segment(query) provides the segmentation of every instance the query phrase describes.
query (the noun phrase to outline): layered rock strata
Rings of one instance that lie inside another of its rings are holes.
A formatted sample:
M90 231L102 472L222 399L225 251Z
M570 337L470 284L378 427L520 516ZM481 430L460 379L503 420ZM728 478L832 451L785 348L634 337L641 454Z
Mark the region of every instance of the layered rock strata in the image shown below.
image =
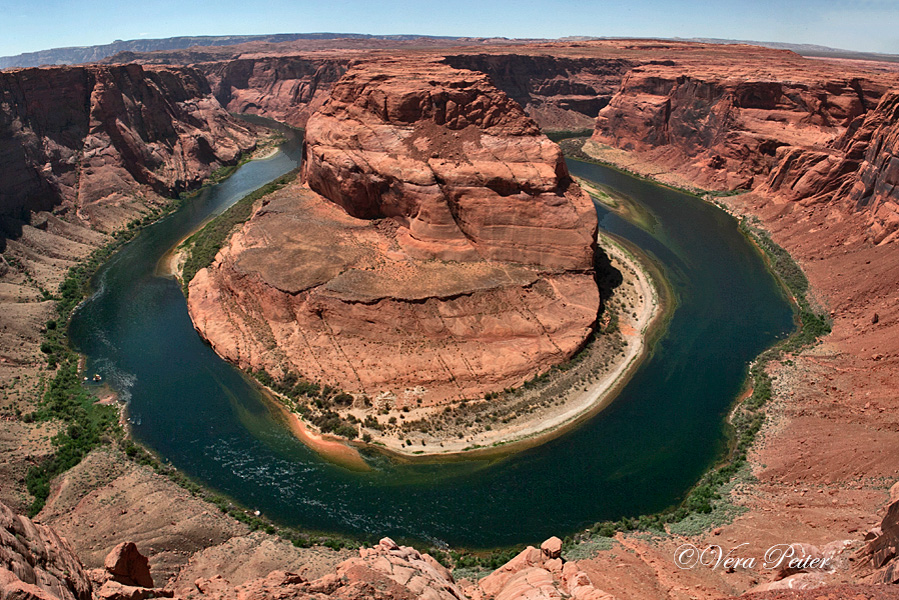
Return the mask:
M234 164L242 153L255 145L256 134L226 113L212 95L206 79L196 70L185 68L161 68L127 65L99 67L67 67L0 71L0 214L25 219L30 212L54 210L105 231L114 229L145 209L145 205L196 186L219 166Z
M776 106L804 96L797 91L814 90L820 102L818 111L754 112L768 130L747 126L744 109L730 110L730 118L707 145L688 146L660 119L658 128L646 126L619 137L604 137L615 100L600 116L594 144L586 149L636 172L678 185L720 189L749 188L750 192L718 198L734 212L758 223L801 265L811 284L810 296L832 318L833 332L815 347L793 355L774 368L774 402L767 405L768 419L750 459L757 480L758 495L734 495L750 511L715 532L713 540L751 540L763 548L784 539L805 539L824 545L823 531L835 538L871 528L870 507L883 501L882 481L895 479L899 443L896 400L891 383L899 367L899 338L897 334L897 255L894 245L896 192L895 187L895 75L882 77L869 65L784 59L752 66L671 64L666 80L685 82L701 73L729 71L734 82L757 80L761 73L775 91L794 88L789 97L775 96ZM879 562L892 555L890 538L874 533L868 537L868 565L882 564L867 581L895 580L895 566ZM640 123L641 115L668 114L649 111L649 104L667 105L668 92L664 96L630 94L631 122ZM691 120L696 131L712 121L714 103L698 92L695 97L678 101L700 108ZM711 148L727 149L727 142L742 137L750 141L741 160L739 151L709 165ZM817 574L801 574L784 580L793 585L829 585ZM847 597L848 588L828 592L819 589L805 597ZM769 150L763 162L754 162L759 138ZM645 560L650 566L661 554L649 550ZM855 110L838 112L835 106L843 101Z
M597 316L599 297L592 270L597 219L591 201L569 178L559 148L541 135L535 123L480 73L453 69L437 62L407 63L384 61L353 66L333 89L331 99L308 123L303 174L308 187L292 186L273 195L233 237L209 269L200 271L189 286L189 310L196 326L220 354L245 368L266 370L279 378L289 372L352 392L363 393L397 407L471 398L515 385L571 356L583 343Z
M785 65L774 64L768 71L746 74L748 65L684 65L672 63L639 66L627 72L616 95L596 119L594 140L622 149L644 154L653 163L671 168L702 186L714 189L750 188L759 184L777 163L776 151L783 146L825 147L839 137L854 120L876 104L885 89L879 82L838 74L831 78L810 77Z
M494 85L523 107L526 113L544 129L563 130L591 129L597 113L607 105L617 90L624 74L639 62L616 58L566 57L517 54L482 54L447 55L441 60L454 68L486 73ZM341 77L351 62L359 59L352 53L346 52L341 55L325 57L314 55L240 57L230 61L201 63L196 67L206 75L215 96L224 107L233 112L258 115L278 120L296 127L304 127L310 116L316 112L328 98L332 87Z
M462 261L492 260L574 270L592 270L596 217L590 201L570 178L559 147L540 134L537 125L507 96L494 87L483 74L449 68L433 62L410 65L401 61L378 61L352 70L332 89L331 100L307 125L303 178L309 187L340 206L350 215L364 219L390 218L403 227L396 239L408 254L422 258Z
M47 356L40 351L45 323L57 317L55 303L46 296L55 293L69 269L111 240L107 234L153 211L179 192L197 186L218 167L236 163L241 153L254 147L258 133L230 115L215 100L204 77L196 70L185 68L149 68L133 65L112 67L66 67L0 71L0 308L0 388L6 402L0 418L0 499L20 509L29 504L24 482L27 470L53 450L47 432L18 418L37 409Z
M67 542L52 529L35 523L22 515L18 515L0 502L0 598L31 598L38 599L57 598L61 600L91 600L92 584L80 561Z
M525 111L545 130L573 130L592 129L596 115L608 104L618 89L624 74L640 62L626 58L606 57L596 58L587 56L577 57L542 55L478 53L470 54L447 55L443 61L454 67L486 73L495 85L523 107Z
M144 63L192 64L206 76L216 97L229 111L257 115L278 120L296 127L304 127L307 120L327 99L331 88L352 62L367 58L362 53L350 49L321 52L290 53L286 48L272 48L272 53L257 52L237 53L227 60L199 52L182 57L153 54L140 54L121 58ZM514 100L545 130L590 130L598 111L607 105L616 92L625 73L634 66L641 64L642 60L613 56L555 56L548 54L509 53L508 49L497 48L492 53L448 54L442 57L443 62L455 68L474 70L487 74L496 86ZM430 58L441 59L439 54L433 53ZM420 56L412 56L411 60L420 60Z
M786 54L761 66L725 60L718 64L696 64L689 61L639 65L626 74L616 95L597 117L592 142L628 151L637 171L656 173L676 184L720 191L755 190L777 202L801 202L806 205L836 201L842 211L863 211L869 217L869 237L876 243L895 240L899 228L897 148L897 90L889 91L896 82L873 73L856 73L824 63L816 70L807 62Z
M310 116L323 105L328 98L331 86L343 75L349 62L349 58L320 58L297 56L241 58L225 62L203 64L198 66L208 78L214 94L218 101L231 112L257 115L277 120L295 127L304 127Z
M793 146L778 148L777 165L758 192L783 200L805 204L834 203L851 212L862 211L868 215L868 237L874 243L889 243L899 238L899 89L886 93L873 109L855 118L841 137L834 141L829 148L817 150Z
M869 507L883 503L882 477L895 474L897 441L895 382L898 351L896 290L898 270L891 244L872 246L867 218L830 201L834 198L801 191L820 177L796 163L795 178L784 177L774 194L745 194L727 199L736 209L760 216L772 233L802 264L830 309L835 331L826 344L807 356L793 357L778 369L770 441L754 450L753 464L760 483L751 486L751 498L737 499L751 510L696 542L732 545L750 540L758 548L803 538L821 545L838 534L858 537L875 523ZM75 227L51 215L43 215L26 230L15 256L30 269L24 274L0 258L0 275L19 278L2 280L10 291L0 316L5 317L0 378L9 383L22 364L10 348L22 346L34 355L40 340L38 329L54 312L24 276L60 270L103 240L97 232ZM630 598L689 597L715 598L747 588L757 573L673 569L670 559L681 539L655 547L637 537L618 538L627 545L578 564L598 587ZM156 562L168 556L186 560L181 550L160 551L158 544L179 542L178 532L196 521L194 539L209 543L208 524L198 518L219 514L211 505L196 511L196 518L171 515L171 494L158 493L153 520L146 517L145 491L128 480L121 484L126 493L108 491L113 501L82 502L64 518L79 521L66 536L83 546L92 532L91 544L113 545L124 520L153 532ZM750 78L756 64L776 62L775 52L746 47L618 40L605 43L559 44L545 52L588 53L594 49L648 63L656 59L684 69L699 62L722 64L736 49L748 58L731 76ZM773 592L752 597L895 597L895 586L842 588L799 592ZM30 432L22 421L4 420L2 441L21 453L15 457L4 448L0 462L30 464L35 457L21 449ZM872 156L858 169L876 190L896 152L881 154L877 143L856 156ZM786 154L820 151L839 162L841 150L796 140L794 147L780 150ZM25 321L9 307L25 306L20 297L25 294L45 311ZM247 562L233 553L210 561L209 574ZM644 173L663 177L666 169L679 167L666 151L658 152L665 165L651 165ZM834 69L816 61L802 61L821 78L830 78ZM3 474L0 494L7 495L17 478ZM874 575L895 578L895 558ZM29 390L16 377L15 388L26 396ZM199 501L188 496L177 503L178 507ZM808 174L793 197L789 189ZM40 279L49 290L59 279ZM779 160L775 155L771 174L778 173ZM885 547L895 546L888 536L881 539ZM227 573L230 591L238 582ZM299 567L279 566L285 571L300 571ZM272 595L286 591L274 584ZM753 179L765 184L769 175ZM735 186L747 179L734 177ZM190 590L196 578L188 576ZM850 73L856 66L840 67ZM868 541L881 537L875 532Z

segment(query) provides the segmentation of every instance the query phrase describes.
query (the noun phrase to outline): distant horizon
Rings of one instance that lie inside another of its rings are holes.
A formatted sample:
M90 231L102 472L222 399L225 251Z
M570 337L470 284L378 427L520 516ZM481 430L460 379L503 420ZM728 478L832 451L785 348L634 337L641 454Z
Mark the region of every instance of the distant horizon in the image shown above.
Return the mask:
M768 39L740 39L705 36L684 37L678 36L649 36L627 35L602 36L572 35L549 38L495 36L468 36L423 34L414 32L404 33L375 34L363 32L335 31L299 31L293 32L243 33L179 35L161 37L121 38L99 43L48 47L9 54L0 54L0 59L55 50L79 49L106 46L121 43L164 40L182 38L254 37L302 35L369 36L377 38L407 38L494 39L504 39L514 41L539 40L561 41L582 39L609 40L662 40L706 43L769 44L816 47L833 51L863 54L880 54L891 57L899 57L899 49L894 53L874 51L832 46L822 44Z
M250 9L238 0L146 0L140 3L120 3L109 0L35 0L28 2L0 0L4 17L0 27L0 57L60 48L105 45L117 40L158 39L195 36L266 35L266 31L362 33L372 35L409 35L525 39L529 38L556 39L565 37L686 38L712 38L795 44L811 44L858 52L899 54L899 5L889 0L862 0L851 8L835 0L793 0L789 5L773 0L684 0L677 2L658 0L632 0L627 3L597 0L587 4L566 0L499 0L489 4L476 0L437 1L433 0L388 0L379 4L354 0L334 0L327 4L305 0L261 0Z

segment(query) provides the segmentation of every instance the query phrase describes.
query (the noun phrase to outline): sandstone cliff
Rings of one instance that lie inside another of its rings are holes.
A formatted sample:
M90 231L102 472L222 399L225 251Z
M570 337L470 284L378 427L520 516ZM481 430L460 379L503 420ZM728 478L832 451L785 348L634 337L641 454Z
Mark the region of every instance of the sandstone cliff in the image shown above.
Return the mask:
M483 74L430 63L411 65L398 61L380 61L350 71L333 89L330 102L307 124L306 155L302 174L308 186L342 207L351 215L364 219L391 218L404 226L397 239L406 252L424 259L508 261L573 270L592 268L596 219L591 203L569 177L559 147L540 134L535 122L525 116L519 106L492 85Z
M306 121L327 100L331 86L345 73L349 58L308 58L300 56L280 57L242 58L224 62L202 64L198 66L208 78L214 94L223 107L232 112L258 115L277 120L295 127L305 127Z
M447 55L443 61L452 66L486 73L497 87L522 106L527 114L545 130L569 130L592 129L596 114L610 102L616 92L625 73L638 64L638 60L614 57L577 57L504 53Z
M617 90L624 73L642 61L616 57L573 57L505 53L447 54L441 60L452 67L482 72L489 76L493 84L522 106L527 114L543 129L558 130L590 129L600 109L606 106ZM348 50L325 55L308 53L304 54L266 56L260 53L224 61L206 57L194 57L207 60L195 66L207 76L216 98L230 111L269 117L297 127L304 127L308 119L327 99L331 88L352 61L361 59L359 54ZM152 56L145 56L138 59L152 62Z
M223 111L200 73L188 68L147 68L133 65L112 67L70 67L0 71L0 253L0 384L5 400L0 419L0 499L22 509L28 502L23 483L27 469L52 451L45 427L26 424L17 415L34 411L37 406L47 358L40 350L44 323L57 317L55 303L46 296L57 291L68 270L111 239L107 234L141 217L179 192L196 186L216 168L237 162L241 152L253 148L257 133Z
M745 48L743 59L723 48L721 59L704 65L685 56L673 56L672 65L636 69L637 82L624 82L618 96L600 115L594 140L585 149L633 171L677 185L728 190L747 187L750 192L716 198L735 213L761 225L799 263L809 279L813 297L831 317L834 331L820 345L784 360L773 372L776 381L761 438L749 460L759 483L749 495L735 497L750 510L705 539L751 541L764 548L785 538L825 544L824 531L834 538L871 528L870 509L883 501L883 480L895 479L899 438L893 381L899 368L899 312L895 294L899 273L893 235L895 218L895 70L892 66L807 61L785 55L753 60L757 49ZM742 103L719 93L728 85L734 94L742 85L757 88L764 82L775 93L767 106L747 110ZM891 555L890 536L870 535L870 562ZM795 597L849 598L850 588L830 588ZM787 585L828 586L812 573L782 580ZM644 546L644 560L649 566L667 554ZM875 578L892 579L896 573L883 566ZM860 597L887 597L896 591L881 587L882 593ZM664 79L661 83L645 81L649 71ZM785 597L786 592L766 592L758 597ZM718 83L715 87L696 85L697 80ZM688 119L684 107L697 109Z
M776 198L808 204L834 202L847 211L862 211L868 215L869 238L875 243L890 243L899 237L899 144L899 90L892 90L884 95L876 107L855 118L843 135L828 148L821 150L811 150L803 147L787 146L778 149L776 167L758 191Z
M596 318L600 301L592 270L597 219L591 202L570 179L559 150L516 105L479 73L454 69L436 62L407 64L383 61L355 65L333 89L330 101L308 122L304 176L309 188L293 186L272 195L220 253L212 267L199 272L190 285L189 307L194 323L218 353L246 368L263 369L279 377L289 372L353 392L365 393L395 407L471 398L518 384L572 355L582 345Z
M0 71L0 214L24 219L29 212L55 210L106 232L120 226L144 210L144 205L195 187L219 166L235 164L241 153L253 147L256 137L250 129L229 116L212 96L206 80L199 72L186 68L153 68L131 65L102 67L70 67Z
M617 90L624 74L640 62L621 58L561 57L542 55L480 53L446 55L442 61L455 68L482 72L488 76L493 84L522 106L527 114L543 129L572 130L592 128L596 116L609 102ZM356 55L347 52L342 55L322 57L314 55L240 57L228 61L206 62L195 66L206 75L215 96L229 111L263 116L281 121L296 127L304 127L309 117L319 109L328 97L332 86L344 73Z
M810 204L834 201L844 211L864 211L869 217L869 236L874 242L892 241L899 226L896 184L897 91L889 91L896 81L873 72L859 72L825 63L816 65L786 53L772 52L763 65L754 64L747 48L742 59L737 52L711 65L688 59L640 65L627 72L616 95L596 118L592 152L602 154L601 144L630 152L635 171L656 173L676 184L720 191L755 190L777 202L789 201Z
M593 139L614 147L645 154L648 160L682 174L700 186L716 189L750 188L760 183L776 163L776 151L780 146L795 145L823 148L841 135L854 119L876 104L884 89L881 84L853 77L816 78L777 63L768 71L746 73L747 65L684 65L672 62L668 64L644 65L629 71L623 79L619 90L608 106L599 113Z
M5 505L0 502L0 598L32 598L36 599L57 598L61 600L90 600L92 585L81 563L68 544L52 529L35 523L23 516L15 514Z
M754 450L753 471L759 482L748 487L749 494L737 500L751 509L733 522L698 539L708 542L734 545L749 540L759 547L800 538L819 544L845 533L856 538L873 524L870 507L882 504L884 477L895 479L899 424L894 384L899 363L899 338L893 330L899 318L895 294L899 275L893 244L874 246L869 242L886 240L867 219L876 212L847 211L846 196L834 202L831 190L856 188L855 175L871 192L860 195L875 204L888 197L895 151L879 152L890 147L889 111L879 111L883 124L878 125L872 107L886 107L887 93L878 101L876 87L866 88L871 94L864 113L847 125L840 119L819 141L814 128L788 126L782 129L803 134L775 143L751 185L775 185L775 174L784 173L770 194L746 194L725 200L737 209L761 217L776 239L799 260L834 317L834 331L827 344L778 368L767 442ZM629 598L650 599L672 596L714 598L746 588L754 574L674 570L670 559L680 538L657 547L634 536L621 546L578 564L599 587ZM109 545L126 510L134 527L153 527L153 536L171 538L170 521L182 526L193 519L170 516L171 495L159 494L155 521L147 522L140 492L125 481L126 494L113 493L114 502L77 503L84 517L68 539L95 537L90 542ZM8 383L20 369L11 349L24 345L37 354L40 327L52 314L52 308L15 268L0 262L0 269L18 277L1 313L4 330L0 377ZM657 42L614 41L603 45L602 53L612 52L643 65L655 60L688 65L686 53L694 53L708 64L722 64L732 48ZM25 227L28 247L16 252L19 260L33 247L71 256L82 256L102 239L93 231L73 228L51 215L42 215L36 227ZM15 461L26 464L35 456L22 450L22 439L44 433L39 429L30 432L20 421L4 421L0 469ZM631 155L642 156L655 151L660 162L642 172L658 176L685 163L699 176L694 185L708 185L708 170L673 148L654 147ZM758 62L775 60L768 52L744 48L739 50L747 59L742 67L731 66L731 79L757 79ZM820 590L793 597L895 597L889 586L879 586L876 591L855 589ZM842 67L845 73L834 78L832 66L803 61L822 80L865 80L852 65ZM219 565L244 564L246 554L232 553L212 559L203 578L213 578ZM45 310L26 320L19 317L23 294ZM553 48L546 52L590 53L602 43ZM895 547L895 537L874 534L872 550ZM731 178L718 173L713 181L730 181L729 185L746 185L748 170ZM866 121L884 142L868 145L861 126ZM811 161L816 155L829 162L819 170L803 168L798 159ZM101 509L109 513L102 536L96 532L95 517ZM36 379L12 383L23 397ZM877 573L895 579L895 558ZM2 495L16 479L1 472ZM832 165L842 165L847 157L858 163L830 174ZM727 169L740 170L741 161L729 162ZM533 580L544 583L546 575L537 571ZM770 126L776 130L778 114L772 113ZM853 139L860 141L854 150L844 144ZM755 157L747 151L744 158L752 165ZM178 549L158 555L184 554ZM69 235L54 239L44 233ZM185 577L187 588L196 579ZM883 81L870 79L886 90Z

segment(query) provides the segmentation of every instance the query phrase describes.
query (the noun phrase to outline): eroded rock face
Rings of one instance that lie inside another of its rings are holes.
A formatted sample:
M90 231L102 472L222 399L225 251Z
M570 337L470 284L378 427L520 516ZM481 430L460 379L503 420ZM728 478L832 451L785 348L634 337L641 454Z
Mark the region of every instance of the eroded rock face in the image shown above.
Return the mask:
M15 514L5 505L0 502L0 598L55 598L61 600L90 600L92 585L81 563L67 542L52 529L43 525L36 524L24 516Z
M220 253L212 267L199 272L189 286L189 309L194 323L219 354L242 366L280 376L288 372L350 391L364 393L399 407L417 402L427 405L474 397L520 383L575 353L590 332L600 304L592 269L597 219L590 199L570 180L558 147L540 134L534 122L482 75L431 62L405 65L388 61L355 66L334 88L331 101L308 122L305 178L312 190L295 184L273 195Z
M622 58L561 57L537 55L477 53L471 54L446 55L441 61L455 68L484 72L489 76L493 84L522 106L527 114L544 129L590 129L600 109L606 106L617 90L624 73L639 62ZM354 55L351 51L337 56L291 55L244 57L224 62L206 62L197 66L207 77L216 97L229 111L259 115L285 122L296 127L304 127L309 118L328 98L331 88L346 70Z
M536 123L481 73L453 69L434 62L408 63L384 60L355 67L333 88L330 101L307 123L306 156L302 175L309 187L344 208L350 215L365 219L392 218L404 228L397 238L403 250L418 258L466 261L485 259L568 269L592 268L596 218L592 204L569 177L559 147L540 133Z
M625 74L619 91L597 118L592 141L635 153L643 162L679 176L679 183L714 190L754 189L777 202L787 201L808 204L836 201L844 211L865 211L869 217L869 237L875 244L896 239L899 226L896 185L899 181L898 130L899 92L888 90L895 82L873 74L863 76L828 65L816 71L800 60L774 53L762 68L732 57L717 64L642 64Z
M856 118L844 135L827 150L817 151L794 147L786 148L779 154L779 164L761 190L777 197L805 203L813 203L837 201L851 211L862 211L868 213L869 239L875 243L888 243L899 238L899 140L899 89L885 94L875 108Z
M862 567L872 568L878 571L876 576L878 582L893 583L898 579L899 566L899 500L891 502L880 525L869 532L865 537L866 545L858 554L862 561Z
M760 183L777 162L776 153L780 146L824 147L838 137L852 121L876 103L885 89L880 83L849 76L813 77L786 62L772 67L766 71L751 67L747 56L746 64L679 65L674 63L638 66L625 75L618 93L598 115L593 140L619 148L646 154L652 162L668 167L688 177L698 185L714 189L750 188Z
M523 107L526 113L544 129L568 130L591 129L597 114L606 106L617 91L624 74L639 63L630 59L614 57L571 57L540 55L478 53L446 56L443 61L454 67L486 73L495 85Z
M550 363L563 360L580 346L596 317L599 299L592 273L542 269L527 265L481 261L457 262L412 259L396 239L401 228L391 221L371 221L349 217L341 208L298 184L274 194L220 253L213 267L200 271L189 286L189 309L194 323L219 354L243 367L278 374L290 371L353 392L363 392L399 408L415 404L419 398L427 404L465 398L517 384Z
M301 56L282 56L284 57L243 58L220 63L209 63L198 66L206 75L219 102L231 112L253 114L277 120L295 127L305 127L307 120L328 98L331 86L345 73L349 58L309 58Z
M588 575L571 562L566 562L560 557L551 558L539 549L529 547L505 565L476 584L465 582L457 583L450 572L433 558L410 547L400 546L388 538L383 538L376 547L359 549L359 557L349 559L338 565L336 572L311 581L299 575L282 571L274 571L267 576L233 587L221 577L198 579L191 597L208 600L239 598L243 600L260 600L277 597L304 599L319 598L397 600L513 600L519 599L546 600L569 598L581 600L615 600L615 596L593 586Z
M207 81L199 72L188 68L162 68L127 65L98 67L65 67L0 71L0 214L22 218L28 213L44 210L71 210L78 219L102 230L110 230L133 218L145 204L196 186L219 166L235 163L241 154L255 145L255 134L226 113L211 95Z

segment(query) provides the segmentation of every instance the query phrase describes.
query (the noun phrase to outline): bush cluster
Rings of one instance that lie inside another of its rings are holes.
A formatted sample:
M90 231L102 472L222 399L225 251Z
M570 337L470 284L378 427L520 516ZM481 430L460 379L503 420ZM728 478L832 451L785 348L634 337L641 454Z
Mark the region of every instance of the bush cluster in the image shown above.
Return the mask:
M330 408L333 406L345 408L352 405L355 400L352 395L327 385L323 386L306 380L291 371L278 380L263 371L251 373L258 382L289 399L293 409L324 433L330 433L349 439L359 438L358 419L351 415L345 418ZM378 421L370 416L362 423L368 428L372 420L376 425Z

